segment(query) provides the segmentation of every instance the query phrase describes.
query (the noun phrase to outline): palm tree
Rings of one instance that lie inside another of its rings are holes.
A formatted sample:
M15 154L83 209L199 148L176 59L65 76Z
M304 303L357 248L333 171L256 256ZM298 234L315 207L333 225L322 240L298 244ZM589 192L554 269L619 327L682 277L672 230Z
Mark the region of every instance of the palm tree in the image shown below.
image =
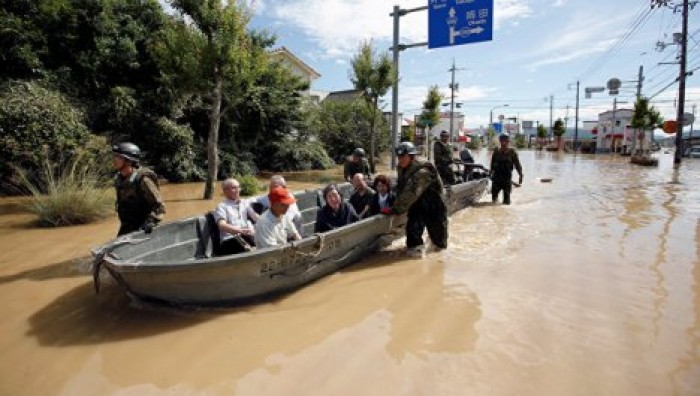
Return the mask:
M387 53L380 54L376 54L372 47L372 41L365 41L360 46L358 53L352 60L352 72L350 79L356 89L362 91L362 96L366 103L371 115L370 122L370 164L371 172L375 173L375 157L376 137L375 126L377 114L379 98L383 96L393 84L396 78L396 73L392 63Z

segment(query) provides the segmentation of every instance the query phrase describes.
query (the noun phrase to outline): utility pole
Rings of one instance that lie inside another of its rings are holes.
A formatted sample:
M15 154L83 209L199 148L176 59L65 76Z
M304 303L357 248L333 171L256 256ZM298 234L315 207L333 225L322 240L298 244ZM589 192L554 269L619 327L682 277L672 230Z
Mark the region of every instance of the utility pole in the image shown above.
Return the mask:
M393 85L392 90L392 114L391 137L391 170L396 169L397 162L395 152L398 135L397 127L398 121L398 100L399 90L398 86L399 66L399 27L400 7L396 4L391 15L393 18L393 45L392 50L393 60L393 64L396 80Z
M452 142L454 138L453 126L454 120L454 105L455 91L459 91L459 84L455 82L455 72L459 70L466 70L463 68L456 68L454 58L453 59L452 67L447 71L451 72L451 82L450 87L451 91L450 114L450 122L449 127L450 141Z
M550 95L549 101L550 103L550 117L549 134L550 139L553 135L553 95Z
M616 117L617 99L615 96L613 103L612 123L611 132L612 137L611 140L611 145L610 150L611 148L611 154L614 154L615 151L613 146L613 142L615 142L615 135Z
M451 90L450 115L449 131L450 141L451 143L453 140L453 133L454 107L455 85L455 70L456 72L454 57L453 59L452 67L448 70L451 72L451 82L450 86Z
M576 81L576 100L575 121L575 128L574 137L573 148L575 154L577 151L578 129L579 119L579 95L580 81Z
M685 100L686 72L687 52L687 39L688 17L688 4L689 0L683 0L682 11L682 22L681 45L680 67L679 84L679 94L677 118L676 147L674 158L674 166L679 167L682 161L683 147L682 130L683 132L683 120Z
M395 150L398 138L398 103L399 91L398 87L399 77L399 52L409 48L424 46L428 46L428 42L423 42L406 45L399 44L399 18L409 13L426 10L428 9L428 5L409 9L401 9L398 5L394 5L393 11L390 15L393 19L393 44L392 48L393 62L396 77L392 89L392 109L391 144L391 170L396 169L397 160Z
M641 97L642 87L644 78L643 75L643 65L640 65L639 70L638 76L637 85L636 99L639 100Z

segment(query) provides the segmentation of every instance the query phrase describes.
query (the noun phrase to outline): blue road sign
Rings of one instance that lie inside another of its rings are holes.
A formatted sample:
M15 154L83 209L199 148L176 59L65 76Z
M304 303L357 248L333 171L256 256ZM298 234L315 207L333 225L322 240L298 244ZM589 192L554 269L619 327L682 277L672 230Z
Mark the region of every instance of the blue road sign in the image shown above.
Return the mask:
M472 43L492 40L493 24L493 0L428 0L428 31L428 48L435 48Z

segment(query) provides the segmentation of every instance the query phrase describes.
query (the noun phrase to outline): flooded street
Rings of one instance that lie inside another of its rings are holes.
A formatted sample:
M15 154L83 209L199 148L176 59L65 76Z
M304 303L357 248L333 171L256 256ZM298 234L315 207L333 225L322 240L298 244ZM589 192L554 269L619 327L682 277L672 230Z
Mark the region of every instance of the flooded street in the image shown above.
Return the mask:
M386 250L288 295L261 303L230 309L198 311L151 310L134 307L114 283L95 296L86 256L91 249L116 235L117 217L96 224L58 229L32 228L31 215L22 211L20 198L0 198L0 373L0 395L10 395L552 395L700 395L700 160L685 160L679 172L672 171L672 154L659 154L659 168L630 166L628 157L559 155L546 152L522 151L525 185L513 191L513 206L490 205L490 198L451 217L449 248L421 259L407 259L400 249ZM168 221L213 209L216 201L201 201L201 184L164 185ZM311 188L311 183L291 182L292 189ZM552 183L541 183L538 178L554 178Z

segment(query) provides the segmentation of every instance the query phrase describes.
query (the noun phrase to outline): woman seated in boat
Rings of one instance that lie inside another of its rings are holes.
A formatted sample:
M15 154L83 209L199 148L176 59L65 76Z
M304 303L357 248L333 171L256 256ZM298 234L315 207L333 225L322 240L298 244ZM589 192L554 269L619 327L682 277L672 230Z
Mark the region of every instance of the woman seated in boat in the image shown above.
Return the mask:
M342 196L339 192L336 184L330 184L323 189L323 196L326 203L317 213L314 233L325 232L353 223L360 219L354 208L348 203L343 201Z
M391 207L395 199L395 193L391 189L391 185L387 176L383 175L379 175L375 178L373 187L376 193L370 202L369 211L369 216L375 215L380 213L381 209Z

